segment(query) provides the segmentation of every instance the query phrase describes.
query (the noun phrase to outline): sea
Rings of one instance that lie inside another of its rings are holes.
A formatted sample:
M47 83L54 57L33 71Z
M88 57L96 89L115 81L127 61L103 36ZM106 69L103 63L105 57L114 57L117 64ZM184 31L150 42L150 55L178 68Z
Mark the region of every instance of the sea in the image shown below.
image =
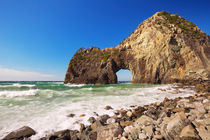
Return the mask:
M130 109L134 106L141 106L152 103L161 101L166 97L170 99L178 97L184 97L193 95L194 91L191 87L183 88L177 88L177 85L173 84L165 85L139 84L132 84L127 81L122 81L117 84L107 85L87 85L65 84L61 81L44 81L46 82L40 81L8 81L6 82L0 82L0 139L7 135L8 133L24 126L28 126L36 131L36 135L32 136L32 139L36 140L42 137L63 129L79 129L81 123L88 125L88 119L89 117L106 114L110 115L114 115L114 110L124 109ZM113 110L106 110L104 106L111 106ZM69 114L75 114L75 117L69 117Z

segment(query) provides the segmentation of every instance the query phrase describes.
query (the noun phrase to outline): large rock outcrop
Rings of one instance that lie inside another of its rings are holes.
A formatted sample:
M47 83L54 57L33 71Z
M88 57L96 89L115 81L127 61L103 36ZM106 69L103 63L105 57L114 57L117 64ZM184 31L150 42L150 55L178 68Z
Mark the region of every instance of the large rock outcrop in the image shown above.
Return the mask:
M81 49L77 51L71 60L68 67L64 83L89 84L113 84L117 83L117 79L116 72L122 69L127 69L131 71L133 83L161 83L186 82L190 83L195 81L210 80L210 36L209 36L203 32L194 24L177 15L162 11L157 13L139 25L135 31L130 36L115 47L102 49L92 47L88 49Z

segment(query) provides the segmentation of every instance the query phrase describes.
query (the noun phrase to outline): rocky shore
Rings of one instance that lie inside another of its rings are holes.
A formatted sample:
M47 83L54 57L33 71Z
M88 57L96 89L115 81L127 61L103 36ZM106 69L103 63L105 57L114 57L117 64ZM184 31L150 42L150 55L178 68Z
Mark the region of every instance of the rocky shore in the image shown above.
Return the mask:
M195 85L196 90L193 96L183 98L179 97L174 99L165 98L163 102L157 102L149 105L141 106L130 106L134 109L124 110L113 110L115 114L114 116L104 115L97 117L99 118L90 117L89 119L90 125L86 126L84 124L80 124L80 130L62 130L50 135L44 137L39 140L144 140L148 139L155 140L171 140L175 139L188 140L210 140L210 93L203 84ZM2 139L4 140L23 139L30 139L30 137L36 133L32 128L25 126L12 132ZM110 106L106 106L105 109L110 110L113 108ZM70 117L74 117L73 113ZM210 85L206 84L207 88Z

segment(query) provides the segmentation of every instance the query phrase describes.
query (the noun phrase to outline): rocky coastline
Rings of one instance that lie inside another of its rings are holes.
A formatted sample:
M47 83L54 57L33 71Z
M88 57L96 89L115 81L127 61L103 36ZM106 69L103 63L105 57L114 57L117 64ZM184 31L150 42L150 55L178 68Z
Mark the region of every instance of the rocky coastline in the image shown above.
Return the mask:
M210 97L209 82L204 84L199 84L195 85L195 94L192 96L182 98L180 97L173 99L165 98L163 102L158 102L143 106L132 106L133 109L125 110L113 110L115 114L114 116L104 115L96 117L98 118L90 117L89 119L90 125L85 126L84 124L80 124L80 130L68 130L68 129L59 131L47 136L43 136L40 140L144 140L148 139L153 140L171 140L175 139L180 140L210 140ZM8 134L3 140L12 140L16 139L21 140L25 139L30 140L30 137L36 133L33 129L27 126L21 128ZM114 109L110 106L106 106L105 109L108 110ZM72 113L70 117L75 117Z

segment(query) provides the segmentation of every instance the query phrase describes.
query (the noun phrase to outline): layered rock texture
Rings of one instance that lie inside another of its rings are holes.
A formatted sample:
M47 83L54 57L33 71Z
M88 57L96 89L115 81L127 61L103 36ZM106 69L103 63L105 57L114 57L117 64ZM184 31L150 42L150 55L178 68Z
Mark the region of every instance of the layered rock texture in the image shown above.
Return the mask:
M210 37L199 29L196 25L177 15L162 11L155 14L151 17L140 24L134 32L130 36L115 47L102 49L92 47L88 49L81 49L76 52L69 64L65 78L65 83L88 84L113 84L117 83L117 79L116 72L122 69L127 69L131 71L133 83L169 83L180 82L189 83L201 81L210 81Z

